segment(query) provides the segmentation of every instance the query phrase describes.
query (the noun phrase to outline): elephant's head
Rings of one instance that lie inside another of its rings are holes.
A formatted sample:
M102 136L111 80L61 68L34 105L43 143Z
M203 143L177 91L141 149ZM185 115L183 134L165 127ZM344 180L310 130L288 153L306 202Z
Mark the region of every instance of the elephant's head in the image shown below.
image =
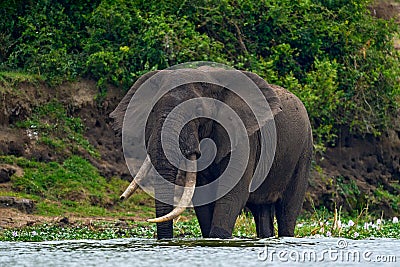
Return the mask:
M145 126L142 137L146 145L148 156L131 184L120 198L124 199L131 195L145 177L152 165L163 178L171 183L162 183L154 185L156 201L156 218L148 221L157 222L158 237L172 238L172 219L180 215L191 200L195 189L197 168L195 161L202 157L204 152L200 148L201 139L210 138L215 143L216 153L212 159L213 163L217 164L229 156L240 145L242 132L234 130L229 131L225 128L236 129L236 121L230 116L226 116L227 110L221 107L228 106L238 117L243 123L246 137L254 134L275 115L280 112L280 100L271 87L261 78L253 73L203 67L196 69L186 69L155 71L148 73L140 78L129 91L115 110L110 116L115 120L115 130L122 132L122 128L126 129L140 125ZM184 177L185 190L177 207L173 210L174 186L177 177ZM134 105L130 104L132 98L138 95L140 86L147 86L146 90L141 90L142 97L146 97L147 101L136 101ZM246 89L250 86L258 88L263 93L255 94ZM135 119L136 124L126 124L130 116ZM186 171L182 171L177 165L181 166L182 162L186 162ZM254 115L254 109L263 110L262 114ZM238 88L232 91L231 87ZM267 100L269 107L265 106Z

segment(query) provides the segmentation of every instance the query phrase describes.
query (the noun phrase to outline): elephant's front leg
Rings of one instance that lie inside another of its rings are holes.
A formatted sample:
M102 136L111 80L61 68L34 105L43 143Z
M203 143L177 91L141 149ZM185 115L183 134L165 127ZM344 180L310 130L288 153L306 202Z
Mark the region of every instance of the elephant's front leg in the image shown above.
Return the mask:
M248 179L252 177L252 171L246 170L244 174L242 179L224 196L216 201L215 205L214 210L210 233L210 237L215 238L231 238L235 223L238 216L244 207L248 199L249 195L249 191L248 191L250 179Z
M214 177L213 172L217 173L219 172L210 168L198 173L196 184L197 188L196 189L192 200L198 221L201 229L202 235L205 239L210 236L211 225L215 206L216 188L211 186L205 190L199 190L199 187L204 188L203 186L205 186L211 182L212 182L218 177Z
M236 192L232 192L216 202L214 210L214 213L209 237L214 238L231 238L232 234L235 224L237 218L244 206L247 201L237 196Z
M252 135L249 140L250 146L249 157L243 175L234 187L225 195L216 201L214 211L213 218L211 226L210 237L217 238L231 238L235 223L237 218L244 207L249 197L249 187L254 171L254 166L256 166L258 153L257 149L258 135ZM221 173L224 171L230 160L234 162L241 162L241 159L233 159L232 155L228 158L224 158L221 162ZM227 188L232 181L224 181L219 177L219 188ZM235 168L240 169L240 166L235 166Z
M195 206L195 210L198 221L201 229L202 235L205 239L206 238L210 237L211 225L213 216L214 208L214 204L216 203L210 203L205 205L199 206Z

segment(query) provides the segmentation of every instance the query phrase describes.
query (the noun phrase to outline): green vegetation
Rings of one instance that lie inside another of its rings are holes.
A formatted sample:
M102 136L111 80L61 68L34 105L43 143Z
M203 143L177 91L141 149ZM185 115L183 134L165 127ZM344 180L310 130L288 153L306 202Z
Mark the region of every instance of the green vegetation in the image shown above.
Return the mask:
M82 149L89 153L93 157L99 157L100 155L96 150L83 135L85 131L84 125L82 123L80 118L68 116L67 112L61 103L54 101L52 101L44 105L37 107L32 113L31 117L24 121L20 121L15 124L17 127L26 129L28 136L36 139L41 143L47 145L52 152L64 155L73 154Z
M11 156L0 156L0 163L11 164L19 167L23 169L24 173L21 177L14 175L12 177L12 188L14 192L12 195L31 199L36 202L36 214L52 216L64 216L70 214L78 216L150 216L153 212L153 201L144 193L139 193L128 202L121 203L119 200L119 195L127 186L128 182L115 177L108 180L98 174L97 169L90 164L87 160L77 156L72 156L61 163L53 162L44 163ZM10 195L10 192L0 187L0 195Z
M126 221L126 224L123 228L114 222L99 222L87 224L81 223L73 225L45 224L17 229L9 229L0 231L0 241L34 241L57 240L86 239L100 239L123 238L135 237L138 238L155 238L156 229L155 224ZM348 217L342 218L337 213L335 214L322 210L306 215L299 219L294 236L301 237L342 237L352 239L375 238L398 238L400 231L400 225L397 216L390 220L377 219L375 220L367 214L361 214L357 217L353 218ZM192 211L187 214L189 219L183 220L178 219L174 224L174 236L181 238L201 238L201 232L197 220ZM238 219L233 234L235 238L256 238L254 221L251 215L241 214Z
M400 212L400 195L391 193L390 191L386 190L381 186L380 186L374 193L376 203L381 203L385 202L390 204L392 209L395 211ZM399 184L397 184L397 189L399 186Z
M393 49L393 41L398 32L398 24L371 16L369 10L370 0L336 1L291 1L287 0L257 1L246 0L234 1L227 0L221 1L157 1L125 0L61 1L43 0L32 2L5 0L0 5L0 71L21 71L39 75L49 83L54 84L84 76L96 79L100 88L104 91L109 83L128 89L136 79L144 73L154 69L162 69L178 63L200 60L213 61L256 72L271 82L287 87L301 98L308 109L313 125L317 148L324 150L324 144L333 142L338 134L336 129L346 126L356 133L378 135L390 126L397 107L400 90L399 75L400 71L399 54Z
M143 223L137 223L128 229L122 229L110 223L95 223L97 224L86 225L82 224L71 227L72 226L64 226L45 224L37 226L20 229L8 230L0 232L0 241L39 241L62 240L87 239L101 239L124 238L132 237L153 238L155 231L155 225L151 225Z
M11 88L21 83L27 83L34 84L40 81L41 77L38 75L24 73L20 72L4 71L5 72L0 72L0 89L2 88L11 87Z
M316 210L310 214L303 214L299 220L296 228L295 235L301 237L309 236L326 237L343 237L353 239L376 238L398 238L400 233L400 224L397 217L385 219L374 216L368 212L368 207L354 216L350 216L347 214L341 214L340 210L335 209L333 213L326 210L327 209Z

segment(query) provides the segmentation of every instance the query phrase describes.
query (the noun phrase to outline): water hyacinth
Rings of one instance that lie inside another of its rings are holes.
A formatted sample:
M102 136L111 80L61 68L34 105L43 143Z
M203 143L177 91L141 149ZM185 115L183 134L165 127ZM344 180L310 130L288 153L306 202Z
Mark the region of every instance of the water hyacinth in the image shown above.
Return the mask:
M128 228L121 228L110 222L104 222L100 223L80 224L62 226L51 224L45 224L17 229L5 229L0 232L0 241L34 241L84 239L96 239L129 238L135 237L146 238L155 238L156 226L152 224L131 222ZM302 219L296 224L295 236L300 237L327 238L334 237L338 237L354 239L374 238L400 238L400 226L397 216L386 220L380 219L373 219L369 216L353 218L345 217L340 220L340 215L335 217L333 214L325 214L322 216ZM176 222L174 229L174 233L175 237L192 238L202 237L196 217L192 217L186 221ZM254 221L251 216L242 216L234 230L233 237L248 237L252 238L256 236Z
M327 237L331 237L332 235L333 234L329 231L327 231L326 234Z

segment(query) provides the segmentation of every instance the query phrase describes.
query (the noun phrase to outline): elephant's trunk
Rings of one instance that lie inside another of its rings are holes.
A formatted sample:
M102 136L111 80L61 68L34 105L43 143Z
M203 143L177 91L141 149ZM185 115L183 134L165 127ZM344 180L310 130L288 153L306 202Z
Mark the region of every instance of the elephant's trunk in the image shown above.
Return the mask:
M149 156L147 156L143 164L140 168L138 172L130 184L126 189L122 195L120 196L120 200L123 200L128 198L136 191L139 186L140 183L144 178L147 174L151 167L151 162Z
M182 214L190 203L192 199L194 193L196 181L196 172L186 172L185 187L184 191L180 200L177 206L169 213L163 216L155 218L156 219L149 219L146 221L151 222L158 223L170 221ZM191 155L190 160L194 161L195 165L196 155ZM179 169L178 176L181 171Z

